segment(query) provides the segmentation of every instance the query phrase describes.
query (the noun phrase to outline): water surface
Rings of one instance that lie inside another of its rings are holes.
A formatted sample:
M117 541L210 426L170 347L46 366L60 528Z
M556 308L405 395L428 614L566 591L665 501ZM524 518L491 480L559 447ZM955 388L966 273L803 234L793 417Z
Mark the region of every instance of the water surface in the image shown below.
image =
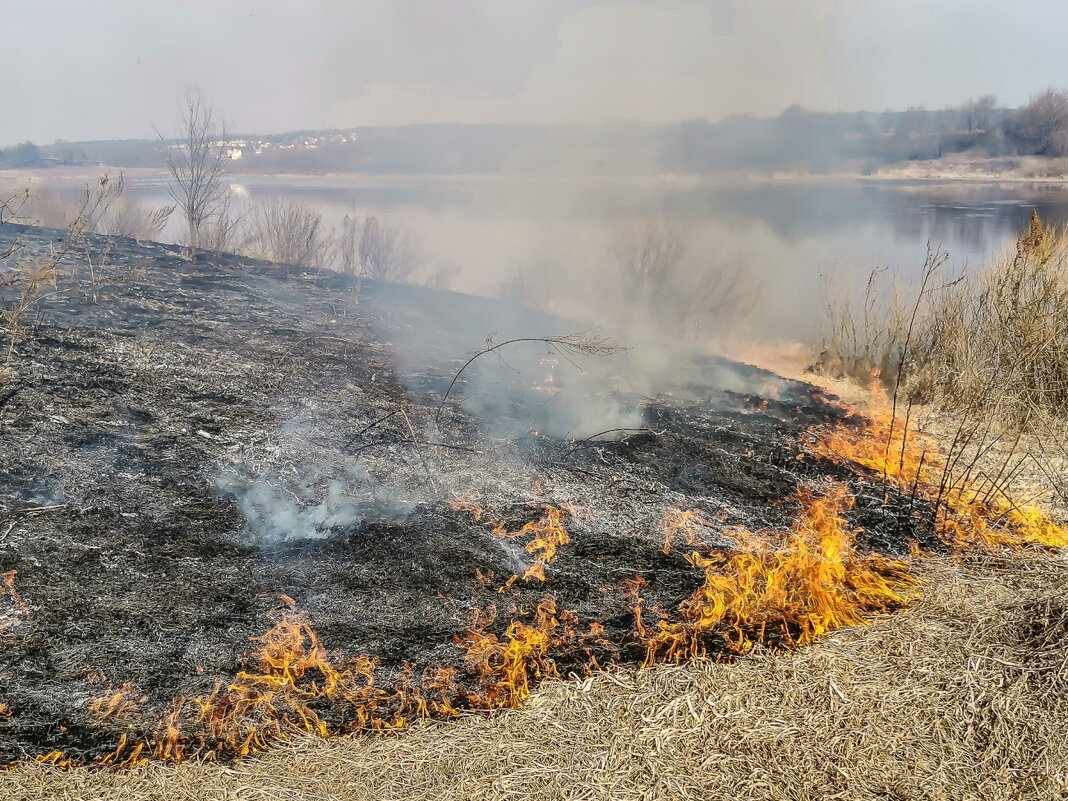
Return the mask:
M412 280L440 287L483 294L510 294L537 308L581 316L585 310L612 317L621 243L652 219L660 220L684 246L683 264L687 273L741 269L760 295L745 318L730 320L735 333L748 337L805 337L818 320L824 297L824 275L861 282L873 268L884 267L908 277L919 272L928 247L943 247L950 255L949 269L972 266L1010 247L1035 208L1048 223L1068 224L1068 189L1056 185L857 182L729 185L663 180L411 177L351 177L337 178L232 178L233 199L238 211L268 198L295 201L321 209L328 228L347 214L377 214L406 228L418 266ZM166 203L165 187L160 180L131 180L130 193L150 204Z

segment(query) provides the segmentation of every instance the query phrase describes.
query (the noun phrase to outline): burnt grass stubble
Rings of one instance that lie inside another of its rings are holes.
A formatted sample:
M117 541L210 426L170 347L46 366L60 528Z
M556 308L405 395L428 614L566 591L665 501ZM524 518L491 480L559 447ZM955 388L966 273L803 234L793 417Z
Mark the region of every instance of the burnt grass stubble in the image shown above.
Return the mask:
M511 619L528 615L548 593L582 622L601 621L613 646L597 653L624 663L641 661L624 581L641 575L645 606L672 611L700 585L702 576L684 559L685 546L663 555L658 521L675 502L730 525L785 527L795 510L788 501L802 479L855 479L848 471L798 455L807 428L840 420L844 414L810 386L720 359L694 357L689 376L729 369L777 390L774 399L700 383L641 398L646 430L579 444L541 434L495 435L460 403L449 403L432 441L472 450L413 444L402 415L366 426L401 407L416 427L429 429L440 394L465 354L451 349L456 325L481 333L504 332L516 311L498 301L415 288L368 284L359 306L345 277L228 256L187 261L171 246L92 238L91 248L107 248L112 281L51 297L16 348L16 376L0 386L0 571L17 570L16 589L29 606L28 620L15 615L0 639L0 697L12 711L0 720L0 763L58 750L87 761L109 752L127 725L95 721L86 707L92 697L132 681L149 708L164 709L176 695L198 695L233 677L253 642L276 621L283 594L293 599L339 661L367 652L380 658L384 677L405 664L452 665L475 686L453 637L471 625L473 608L498 610L488 630L501 635ZM312 539L264 540L251 532L233 493L217 489L216 478L224 465L271 480L294 476L321 488L326 477L362 485L369 499L358 518ZM467 512L450 510L444 501L465 490L515 528L540 516L540 503L574 502L591 512L565 521L572 540L546 570L547 581L519 581L505 594L495 590L530 559L517 542L496 538ZM885 491L855 481L863 547L902 553L911 537L933 546L929 532L898 512L908 499L885 504ZM412 496L402 510L373 496L387 476ZM408 381L393 366L413 330L438 350L402 354ZM25 228L28 248L43 248L59 232ZM559 319L530 318L543 334L575 330ZM709 530L710 544L727 547L722 535ZM561 672L580 667L560 654ZM484 344L468 337L469 353Z

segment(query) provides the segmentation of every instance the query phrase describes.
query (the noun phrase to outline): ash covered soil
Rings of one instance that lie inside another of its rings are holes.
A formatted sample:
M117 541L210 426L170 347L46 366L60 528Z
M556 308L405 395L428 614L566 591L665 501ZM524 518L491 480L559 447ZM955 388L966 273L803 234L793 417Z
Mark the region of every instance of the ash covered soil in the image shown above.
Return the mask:
M15 343L14 373L0 383L0 573L12 571L23 612L10 594L0 599L0 763L57 750L88 760L110 751L123 728L93 719L89 701L129 681L150 707L165 708L175 696L206 693L241 669L241 658L290 601L305 614L327 648L340 656L375 655L387 674L407 663L464 667L463 651L452 640L472 622L472 609L497 608L496 633L548 595L586 622L600 619L624 663L642 656L626 639L634 624L624 582L641 576L646 605L672 611L700 585L701 575L678 546L663 554L660 521L677 504L714 521L705 538L712 546L729 544L717 526L787 526L795 510L789 499L801 480L842 471L799 455L805 431L845 415L814 387L720 358L643 345L623 354L593 357L540 343L516 344L475 360L438 413L442 393L468 356L491 342L570 333L576 325L493 300L419 288L367 283L359 296L347 277L226 256L185 260L170 246L91 237L89 249L70 258L106 265L95 286L67 284L41 304L31 329ZM516 581L506 593L496 589L532 563L521 541L496 536L470 513L447 504L460 496L516 529L542 515L544 505L577 507L565 521L571 540L545 570L546 580ZM862 498L853 512L870 548L901 553L918 534ZM60 232L25 228L23 257L47 246Z

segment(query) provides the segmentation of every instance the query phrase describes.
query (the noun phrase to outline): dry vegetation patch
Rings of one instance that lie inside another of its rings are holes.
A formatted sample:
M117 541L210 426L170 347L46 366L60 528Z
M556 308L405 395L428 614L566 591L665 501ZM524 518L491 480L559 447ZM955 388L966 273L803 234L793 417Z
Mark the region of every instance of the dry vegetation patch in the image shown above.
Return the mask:
M916 568L926 582L926 597L904 613L878 619L870 626L841 630L809 649L774 655L760 650L731 666L704 661L632 672L604 673L581 682L546 682L525 708L486 718L475 714L450 723L421 725L400 736L300 740L234 766L154 764L119 772L26 765L0 776L0 792L10 799L284 799L735 799L981 799L1054 799L1068 793L1068 613L1062 600L1068 588L1068 564L1061 558L1021 556L923 560Z

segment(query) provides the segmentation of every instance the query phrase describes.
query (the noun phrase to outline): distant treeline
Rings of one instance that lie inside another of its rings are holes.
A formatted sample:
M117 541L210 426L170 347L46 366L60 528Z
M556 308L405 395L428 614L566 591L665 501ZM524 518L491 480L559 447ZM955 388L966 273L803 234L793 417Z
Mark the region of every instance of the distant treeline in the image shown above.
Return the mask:
M736 115L715 123L699 120L664 127L634 124L553 126L437 124L358 128L345 131L302 131L276 135L228 136L228 151L233 151L235 172L308 173L348 172L434 174L558 171L624 174L662 172L697 174L724 169L831 171L868 172L887 164L969 152L979 156L1068 156L1068 93L1048 89L1017 110L998 106L993 96L984 96L951 109L842 113L811 112L795 105L773 119ZM41 147L28 142L0 150L0 168L99 163L119 167L163 167L165 150L157 139L84 142L61 142Z
M1058 157L1068 156L1068 94L1050 89L1019 109L999 108L993 95L970 101L957 108L930 111L919 107L897 112L818 113L794 105L774 120L737 115L714 124L699 120L678 125L666 134L662 144L661 167L669 171L694 173L733 168L770 169L805 169L815 173L845 168L865 172L882 165L904 161L936 159L949 154L973 151L979 156L997 157L1027 155Z

